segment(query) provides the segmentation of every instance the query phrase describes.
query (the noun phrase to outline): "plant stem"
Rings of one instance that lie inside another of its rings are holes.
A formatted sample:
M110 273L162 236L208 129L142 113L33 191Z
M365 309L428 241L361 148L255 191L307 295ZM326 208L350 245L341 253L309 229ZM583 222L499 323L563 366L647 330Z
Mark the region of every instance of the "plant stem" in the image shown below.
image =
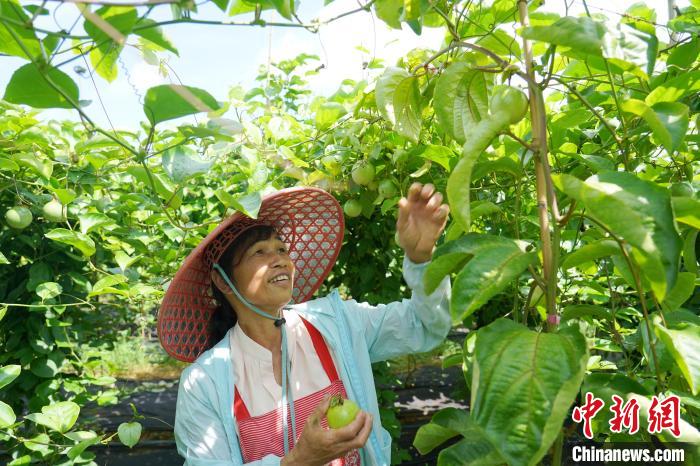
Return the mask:
M554 446L552 458L552 466L560 466L562 463L563 441L564 436L564 432L563 427L559 432L555 441Z
M530 101L530 108L533 140L531 144L536 156L534 161L535 167L538 214L540 229L540 237L542 245L544 280L546 284L545 291L548 327L551 332L556 328L557 315L556 304L557 278L556 258L554 252L559 246L553 244L550 234L549 208L556 209L556 202L547 163L547 140L546 117L542 92L535 80L531 45L527 39L523 39L523 48ZM522 27L529 27L529 21L527 0L518 0L518 8ZM555 239L558 243L558 233L555 233Z

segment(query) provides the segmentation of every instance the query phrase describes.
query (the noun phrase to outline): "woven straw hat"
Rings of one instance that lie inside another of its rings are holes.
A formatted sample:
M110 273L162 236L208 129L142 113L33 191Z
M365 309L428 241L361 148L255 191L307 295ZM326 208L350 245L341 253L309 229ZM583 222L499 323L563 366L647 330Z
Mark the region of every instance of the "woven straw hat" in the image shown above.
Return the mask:
M342 208L333 196L321 189L309 187L296 187L281 190L265 196L260 207L257 220L238 212L225 220L202 241L187 257L173 279L166 292L159 311L157 325L160 342L168 354L181 361L192 362L210 345L208 333L208 323L217 304L211 292L211 281L210 274L212 267L231 243L245 230L255 225L264 224L274 226L282 239L288 246L289 253L296 269L292 298L293 304L307 301L320 286L334 265L341 247L344 233L344 218Z

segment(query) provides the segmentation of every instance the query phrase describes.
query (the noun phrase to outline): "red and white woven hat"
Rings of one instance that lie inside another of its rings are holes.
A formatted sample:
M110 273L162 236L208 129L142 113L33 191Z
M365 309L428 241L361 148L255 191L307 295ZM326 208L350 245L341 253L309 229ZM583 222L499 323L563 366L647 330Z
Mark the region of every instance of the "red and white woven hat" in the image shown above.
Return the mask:
M213 265L240 233L254 225L264 224L274 226L282 239L288 246L289 253L296 269L292 298L293 304L307 301L320 286L334 265L341 247L344 233L344 218L342 208L334 197L322 189L310 187L296 187L280 190L265 196L260 207L257 220L238 212L225 220L202 241L186 258L167 289L159 311L157 325L160 342L168 354L181 361L192 362L210 345L208 333L208 323L217 304L211 292L211 280L210 275Z

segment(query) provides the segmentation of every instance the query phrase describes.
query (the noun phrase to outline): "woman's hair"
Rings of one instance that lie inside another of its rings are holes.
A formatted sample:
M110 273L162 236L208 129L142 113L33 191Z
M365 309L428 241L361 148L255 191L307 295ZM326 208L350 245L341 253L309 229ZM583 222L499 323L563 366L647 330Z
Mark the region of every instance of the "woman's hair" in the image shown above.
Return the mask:
M220 256L218 263L226 272L230 280L233 281L233 270L240 262L245 251L251 246L257 242L267 240L273 235L277 236L278 233L274 227L267 225L257 225L246 230L237 237ZM207 349L211 348L225 336L228 330L232 328L237 322L237 316L234 309L222 291L219 290L213 281L211 283L211 291L218 305L210 318L208 331L210 337Z

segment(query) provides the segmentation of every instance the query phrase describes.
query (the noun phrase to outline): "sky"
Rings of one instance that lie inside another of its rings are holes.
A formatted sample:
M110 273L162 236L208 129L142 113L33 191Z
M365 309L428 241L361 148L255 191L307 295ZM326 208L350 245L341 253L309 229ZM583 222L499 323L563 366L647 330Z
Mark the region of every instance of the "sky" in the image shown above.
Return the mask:
M362 63L374 58L384 59L384 65L392 65L414 47L438 49L444 40L444 30L427 28L418 36L406 26L401 30L392 30L372 14L361 12L340 19L322 27L317 35L300 28L249 27L178 24L165 26L164 32L179 51L179 57L169 53L163 55L177 77L164 78L158 74L157 68L146 63L136 48L127 46L122 53L118 79L110 83L94 74L94 84L87 74L80 75L71 68L75 65L85 66L81 59L62 69L79 84L81 99L93 101L84 111L99 125L108 128L110 124L118 129L136 130L145 118L142 109L142 96L149 87L178 79L184 84L205 89L220 101L226 100L230 86L241 85L245 88L253 87L260 65L293 57L302 52L318 55L323 66L318 75L309 80L312 91L318 95L331 95L345 78L373 80L381 70L365 70ZM319 0L301 0L298 12L302 20L308 21L315 18L326 19L358 7L358 0L336 0L324 8ZM48 3L57 9L52 16L41 17L36 26L55 30L57 26L67 29L81 15L75 4ZM622 12L635 2L630 0L587 0L591 13ZM568 13L575 16L583 13L583 0L548 0L542 10L565 14L565 5L569 5ZM4 89L13 71L26 62L14 57L0 57L0 89ZM225 20L229 17L223 13L211 2L200 2L199 11L193 18ZM77 111L52 109L41 112L40 119L77 119ZM644 2L656 10L658 23L664 24L668 19L667 0L648 0ZM155 7L153 19L171 19L169 5ZM269 21L284 21L276 12L265 11L262 17ZM230 18L237 21L250 21L250 14ZM677 5L687 5L690 0L676 0ZM98 93L106 110L99 104ZM82 29L76 28L74 32L83 33Z

